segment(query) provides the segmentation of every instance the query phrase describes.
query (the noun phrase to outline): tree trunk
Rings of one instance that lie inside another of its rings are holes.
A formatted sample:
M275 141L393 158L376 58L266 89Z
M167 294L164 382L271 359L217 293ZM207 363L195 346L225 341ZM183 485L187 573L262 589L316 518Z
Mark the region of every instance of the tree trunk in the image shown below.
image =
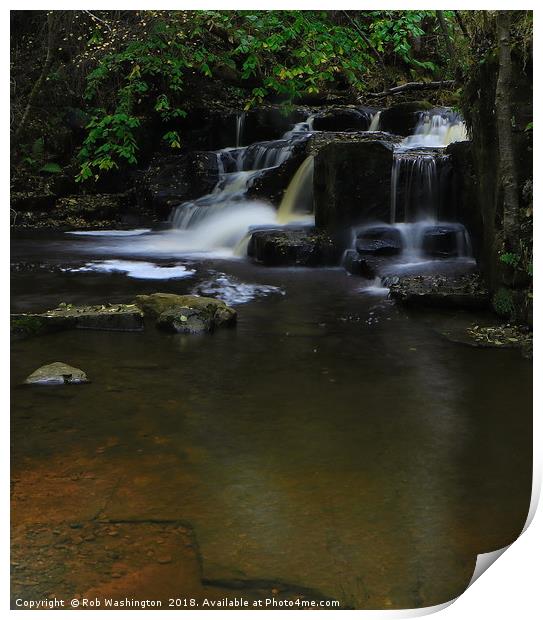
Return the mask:
M512 67L510 37L511 21L511 11L498 11L496 20L499 57L499 69L496 87L495 103L499 153L499 169L498 182L501 186L503 198L503 230L506 249L513 252L517 249L519 240L519 200L512 127L512 107L511 100L512 78Z
M56 19L53 11L49 11L47 15L47 48L45 60L39 77L32 88L24 111L18 126L14 133L12 143L16 144L19 140L27 124L33 107L42 89L43 84L51 68L54 59L55 33L55 25Z
M443 36L451 64L454 68L456 64L456 55L452 43L448 27L448 25L443 12L438 10L436 14Z

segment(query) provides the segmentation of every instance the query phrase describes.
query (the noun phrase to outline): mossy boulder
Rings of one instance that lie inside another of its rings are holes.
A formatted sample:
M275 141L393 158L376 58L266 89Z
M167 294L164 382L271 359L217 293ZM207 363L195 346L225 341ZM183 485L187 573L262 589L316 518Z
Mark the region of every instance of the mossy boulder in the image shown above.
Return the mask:
M201 310L187 307L177 307L177 306L164 311L158 316L156 324L160 329L177 333L192 334L210 333L213 329L214 325L210 314Z
M25 385L41 385L46 386L72 384L80 384L89 382L85 372L80 369L71 366L62 362L55 362L39 368L26 378L24 382Z
M195 295L179 295L167 293L156 293L148 295L140 295L135 298L134 303L146 316L157 319L157 325L171 324L175 319L175 312L180 316L187 316L187 311L192 309L191 322L195 324L196 318L196 313L200 315L202 323L210 323L211 329L215 327L228 326L235 324L237 317L237 312L221 300ZM164 313L168 313L165 317L161 318ZM180 322L185 322L181 318Z

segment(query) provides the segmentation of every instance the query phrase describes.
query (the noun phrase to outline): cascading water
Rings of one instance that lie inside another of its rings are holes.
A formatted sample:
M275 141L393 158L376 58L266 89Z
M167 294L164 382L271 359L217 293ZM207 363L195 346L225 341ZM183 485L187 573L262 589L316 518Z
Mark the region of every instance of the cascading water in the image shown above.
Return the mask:
M419 119L414 134L405 139L400 148L405 148L409 149L414 148L427 147L442 148L453 142L468 140L469 139L466 126L464 121L460 114L451 110L438 109L425 112L420 112Z
M462 118L455 112L441 109L434 111L421 113L415 132L395 147L391 173L391 192L390 223L367 225L353 231L352 249L345 252L344 264L351 264L361 256L378 258L388 257L381 267L383 275L402 272L406 269L423 269L437 260L448 259L455 261L471 261L471 242L464 226L456 222L442 221L442 209L448 188L440 171L445 169L448 159L445 149L451 142L468 139L465 125ZM379 120L376 114L372 122L372 130L377 129Z
M245 112L237 113L236 120L236 147L240 147L242 144L244 128L245 120L245 116L246 116Z
M381 111L377 111L373 116L371 120L371 122L369 126L368 131L372 132L375 131L379 131L380 127L380 123Z
M293 221L313 220L313 190L314 156L308 156L298 169L291 181L285 192L278 210L277 219L280 224L287 224Z
M298 123L279 140L257 143L244 147L226 148L216 152L218 180L212 192L195 200L183 203L174 209L170 219L173 229L169 235L178 233L180 248L185 251L226 249L239 255L243 240L251 227L287 224L294 220L307 222L312 221L312 197L313 157L308 157L294 176L278 211L266 203L247 199L247 192L256 179L271 169L279 166L289 158L297 144L309 137L312 127L312 115L305 121ZM236 142L240 140L243 133L243 116L238 116L237 122Z

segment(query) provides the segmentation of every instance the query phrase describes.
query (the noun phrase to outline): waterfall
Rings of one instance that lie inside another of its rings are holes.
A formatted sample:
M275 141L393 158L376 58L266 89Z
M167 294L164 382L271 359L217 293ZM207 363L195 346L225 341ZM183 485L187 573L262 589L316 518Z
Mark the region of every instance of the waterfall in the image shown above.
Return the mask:
M277 215L277 219L280 224L286 224L290 222L302 219L303 217L313 213L313 189L314 157L309 155L300 166L290 182L286 190L279 207Z
M429 147L444 147L453 142L468 140L469 139L466 126L464 121L460 114L451 110L432 110L434 111L421 112L413 135L406 138L402 143L402 147L406 148Z
M368 131L379 131L380 127L380 121L381 111L377 111L373 116L371 122L369 126Z
M240 147L242 143L245 120L245 116L246 116L245 112L236 114L236 147Z
M184 250L196 251L217 248L234 250L238 254L243 244L243 240L251 226L282 224L297 220L307 220L312 210L313 157L306 158L293 178L278 211L266 203L247 199L247 192L258 177L284 163L292 154L296 144L307 139L312 129L312 115L304 121L296 124L278 140L257 143L244 147L237 146L222 149L216 152L218 179L214 188L210 193L194 200L185 202L175 207L170 217L173 230L184 234L177 237ZM239 115L236 120L236 143L243 139L244 115Z
M399 217L403 217L404 221L415 221L421 219L437 219L439 206L439 188L436 159L436 155L431 153L413 153L408 151L401 150L394 152L391 176L391 223L396 223ZM399 198L403 198L400 205Z
M468 232L461 223L442 221L440 213L444 195L448 190L446 183L447 175L441 173L449 157L444 153L447 143L468 138L463 120L456 112L443 110L421 113L414 133L396 146L393 155L390 185L390 224L369 224L352 230L351 247L344 252L343 263L345 268L352 273L361 273L370 279L377 271L381 276L396 275L404 272L419 273L436 268L436 260L460 261L460 265L467 261L472 264L472 250ZM374 130L379 126L378 112L372 120L370 128Z

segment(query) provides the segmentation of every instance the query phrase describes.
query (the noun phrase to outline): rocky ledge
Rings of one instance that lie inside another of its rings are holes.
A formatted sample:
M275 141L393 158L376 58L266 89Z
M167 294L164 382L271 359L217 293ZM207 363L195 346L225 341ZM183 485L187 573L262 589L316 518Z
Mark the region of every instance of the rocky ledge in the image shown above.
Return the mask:
M19 338L48 333L68 329L82 329L116 331L143 331L143 314L139 308L133 304L109 304L81 306L75 306L71 304L61 303L58 308L38 314L11 314L11 333L13 337Z
M489 293L479 275L469 274L451 276L435 275L427 275L411 276L399 278L397 282L390 284L390 297L405 305L475 309L482 309L488 307L490 298Z

